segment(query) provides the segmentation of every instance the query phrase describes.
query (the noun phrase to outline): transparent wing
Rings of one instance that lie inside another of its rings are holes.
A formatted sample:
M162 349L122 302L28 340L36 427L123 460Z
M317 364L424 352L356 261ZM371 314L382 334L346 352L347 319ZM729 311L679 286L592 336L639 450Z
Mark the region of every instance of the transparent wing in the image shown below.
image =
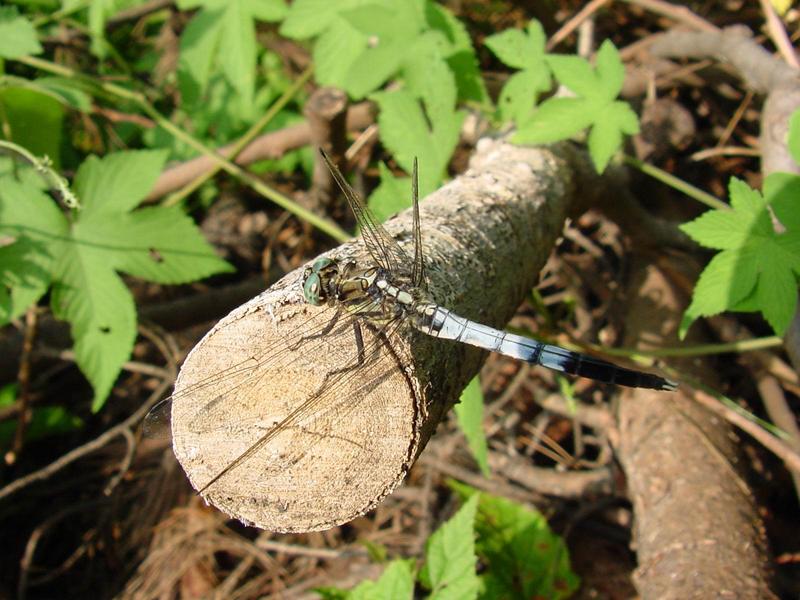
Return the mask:
M359 445L345 434L338 433L340 426L382 382L398 371L398 364L381 348L399 325L400 321L391 321L379 327L360 317L345 313L333 321L331 309L307 307L313 314L287 336L282 336L270 346L254 349L254 355L244 360L234 360L230 366L205 379L180 389L153 409L145 419L145 435L164 437L170 428L170 415L178 413L175 422L188 423L182 431L176 427L173 440L176 450L204 446L219 449L221 458L203 458L210 465L202 480L192 481L201 493L208 490L221 479L259 454L259 465L265 456L270 458L265 477L278 476L296 464L319 442L341 435L345 444ZM371 333L366 344L354 338L356 329L369 329ZM328 359L332 347L349 348L339 359ZM223 344L206 349L211 355L225 354L227 347ZM371 449L359 447L358 451L365 457ZM329 364L319 364L321 356ZM315 379L314 373L326 373Z
M412 269L413 263L412 259L385 229L380 222L355 191L347 182L343 175L321 148L320 153L345 197L356 218L367 249L374 261L382 268L391 273L407 273Z
M273 344L259 349L258 355L251 355L239 360L232 361L227 367L216 372L212 375L180 390L157 403L147 414L143 423L143 432L146 437L154 439L165 439L171 436L171 416L173 403L189 396L199 394L209 389L222 389L221 395L233 395L241 388L256 385L263 372L272 364L281 360L281 356L292 348L302 346L312 353L322 342L320 335L332 325L333 316L330 311L315 310L311 315L292 331L277 338ZM341 319L345 324L355 317L351 315L346 315ZM233 348L234 353L239 349Z

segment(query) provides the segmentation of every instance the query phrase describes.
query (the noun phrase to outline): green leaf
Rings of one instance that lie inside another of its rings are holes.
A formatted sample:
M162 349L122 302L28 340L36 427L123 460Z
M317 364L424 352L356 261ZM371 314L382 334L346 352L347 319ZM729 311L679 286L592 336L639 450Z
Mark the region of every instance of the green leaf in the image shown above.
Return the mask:
M323 588L315 590L321 593L322 597L333 600L393 600L412 599L414 588L414 559L399 560L389 562L378 581L364 581L349 591L342 590L335 588Z
M228 118L238 115L252 116L258 47L255 37L257 20L279 20L287 12L283 0L194 0L180 3L184 8L202 7L190 22L181 37L179 65L179 80L186 105L205 101L215 74L222 77L234 91L227 108Z
M27 183L17 182L10 174L0 178L0 238L7 237L11 243L0 248L0 287L3 291L3 300L0 306L0 323L5 323L21 315L45 293L51 281L54 261L60 250L59 241L68 236L68 223L53 201L42 191Z
M686 311L681 330L682 338L689 324L698 317L714 315L727 310L750 294L755 286L758 269L758 256L753 252L742 252L738 250L725 250L712 258L701 274L694 291L692 302ZM691 317L691 321L685 320Z
M80 234L82 241L103 249L108 260L116 269L147 280L167 284L180 284L204 278L213 274L230 270L228 264L211 252L206 241L191 219L178 207L146 207L133 212L114 215L114 220L107 219L105 214L90 215L81 219L76 236Z
M341 85L354 61L358 58L367 46L367 36L359 32L348 22L340 17L336 16L331 25L319 38L314 45L313 55L315 68L315 76L320 85Z
M380 185L373 191L368 200L368 206L382 223L392 216L411 206L412 202L411 178L396 178L387 166L383 162L379 163Z
M75 213L70 225L55 204L40 191L17 183L7 175L0 187L0 235L11 236L16 242L0 250L0 255L11 257L11 262L0 271L0 281L11 289L2 308L5 314L13 314L25 309L20 299L36 301L48 281L54 282L51 303L56 316L70 321L77 363L95 389L94 411L101 407L133 345L136 331L136 318L132 296L115 271L123 271L155 281L172 283L183 282L230 269L204 241L194 225L176 208L151 207L133 210L147 194L161 171L166 155L163 151L140 151L113 154L101 159L90 157L79 167L75 182L84 210Z
M796 163L800 164L800 109L793 112L790 118L789 125L789 129L787 141L787 146L792 157Z
M639 130L637 117L625 102L614 102L606 108L605 118L596 120L590 132L588 139L589 152L597 171L602 173L614 154L621 146L623 133L634 134Z
M572 98L552 98L542 103L536 110L530 119L520 124L517 132L512 139L515 143L534 144L543 144L566 139L576 134L590 125L594 119L593 109L593 103L584 99Z
M537 52L542 53L543 45L539 48L532 38L521 31L516 29L509 29L485 38L485 45L506 65L513 68L524 69L533 65ZM541 32L540 24L537 31Z
M626 103L614 100L621 89L624 76L624 68L612 43L607 41L602 45L597 57L597 66L594 70L587 61L577 56L546 55L545 60L559 82L576 94L575 98L560 97L548 99L528 118L524 120L524 113L518 113L517 132L511 140L517 143L538 144L554 142L571 137L587 127L592 127L588 137L589 148L596 170L602 172L623 141L623 135L632 135L639 131L638 118Z
M515 29L508 30L486 38L486 44L498 58L507 65L522 70L511 76L504 86L499 99L499 114L501 119L505 121L513 120L518 126L529 119L539 94L550 88L550 74L545 59L545 36L539 21L533 20L529 23L527 34Z
M426 544L426 563L420 578L431 591L429 598L439 600L451 599L464 600L478 597L479 581L476 571L476 564L474 526L479 496L475 495L467 501L455 515L430 536Z
M51 269L53 257L49 253L47 247L41 243L26 236L22 236L9 244L0 246L0 325L4 325L21 315L41 298L49 287L51 279Z
M10 139L39 156L47 156L52 160L55 168L59 168L62 139L62 128L65 110L62 104L50 95L30 88L13 86L0 89L0 111L10 133Z
M0 7L0 57L14 59L29 55L42 53L42 48L37 38L33 24L25 18L19 15L16 7Z
M106 212L126 212L137 206L148 194L162 170L168 154L163 150L125 151L108 155L102 159L92 155L81 164L75 176L74 187L76 193L81 200L83 208L82 217Z
M749 238L748 226L751 220L740 213L735 211L711 210L704 213L692 221L681 225L680 229L696 241L705 247L719 250L734 249L742 246Z
M42 77L30 82L33 88L50 95L66 106L84 112L89 112L92 107L92 100L90 95L84 88L83 84L72 79L57 77Z
M609 40L605 40L601 46L597 54L596 63L596 71L600 94L605 100L610 101L615 100L622 89L625 75L625 70L616 47Z
M554 75L557 80L577 95L586 98L595 98L601 93L599 81L589 62L583 58L576 56L554 55L547 55L546 60Z
M480 69L479 63L469 34L463 23L444 7L427 0L424 3L425 20L430 33L438 33L443 35L449 44L440 50L455 78L459 99L467 101L473 101L480 104L484 104L489 102L488 96Z
M445 175L447 166L458 141L459 131L465 115L460 111L454 111L456 92L454 79L445 62L440 58L429 61L424 74L418 81L418 92L422 103L409 91L381 92L374 94L370 97L378 103L380 110L378 119L384 145L391 150L399 164L410 174L415 156L419 158L420 196L424 197L437 188Z
M781 333L787 330L795 314L798 298L797 279L792 271L791 265L780 259L784 258L776 251L772 256L772 260L763 262L760 277L760 284L757 288L757 300L763 314L767 321L776 333Z
M136 334L136 314L132 296L122 281L109 267L105 253L90 245L78 242L64 244L54 273L56 281L53 291L51 303L56 317L70 322L76 360L81 370L93 385L95 395L92 405L93 412L99 410L110 392L123 363L130 357Z
M550 84L549 77L546 72L525 70L512 75L503 86L499 99L499 107L500 118L504 121L512 121L516 123L524 123L531 118L538 94L548 88Z
M280 28L280 34L286 37L294 39L307 39L321 34L331 26L339 13L346 10L362 5L375 2L375 0L339 0L335 3L328 0L294 0L289 8L285 19Z
M461 394L460 402L454 406L459 425L466 438L471 451L483 475L488 478L491 474L488 463L488 449L486 441L486 436L482 428L484 401L478 377L476 375Z
M732 178L729 185L732 211L709 211L695 220L682 226L683 230L701 245L724 250L712 258L698 280L691 303L683 316L680 332L682 338L694 320L728 310L761 311L778 336L782 335L788 326L797 306L797 280L800 275L800 218L797 213L800 179L791 174L773 174L765 179L765 198L738 179ZM777 223L773 225L772 209Z
M485 568L481 578L484 588L481 596L487 598L568 598L578 589L579 579L570 568L569 553L563 540L551 532L546 520L541 513L507 499L478 492L467 485L450 483L462 497L470 498L481 496L475 522L477 537L476 552Z

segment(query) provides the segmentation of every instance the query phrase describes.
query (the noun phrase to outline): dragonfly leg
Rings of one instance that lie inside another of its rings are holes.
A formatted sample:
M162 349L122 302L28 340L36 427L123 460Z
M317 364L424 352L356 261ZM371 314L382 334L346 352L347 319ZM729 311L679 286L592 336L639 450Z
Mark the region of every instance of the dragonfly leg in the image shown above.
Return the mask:
M288 348L292 351L296 351L300 346L302 344L308 341L321 338L327 336L332 331L342 315L343 311L342 307L338 307L331 319L319 332L301 337L293 344Z

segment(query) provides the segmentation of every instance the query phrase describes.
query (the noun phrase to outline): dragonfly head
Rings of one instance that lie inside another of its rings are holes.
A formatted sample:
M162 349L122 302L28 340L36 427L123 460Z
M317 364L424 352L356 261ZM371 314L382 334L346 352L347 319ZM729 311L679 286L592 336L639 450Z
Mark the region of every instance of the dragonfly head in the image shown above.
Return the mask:
M322 278L330 278L329 272L331 268L336 269L335 263L332 259L323 257L316 260L311 267L307 268L304 274L303 292L306 303L316 306L321 305L326 299L326 287Z

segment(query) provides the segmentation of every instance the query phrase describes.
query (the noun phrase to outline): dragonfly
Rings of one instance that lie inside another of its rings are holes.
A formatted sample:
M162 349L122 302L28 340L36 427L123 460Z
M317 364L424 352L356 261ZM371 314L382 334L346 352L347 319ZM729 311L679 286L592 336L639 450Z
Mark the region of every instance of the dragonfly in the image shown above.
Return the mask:
M315 388L304 392L308 395L284 415L265 426L259 423L259 432L218 471L203 481L193 483L201 495L211 491L226 477L287 432L303 430L309 420L330 425L335 418L322 416L334 414L341 421L354 407L341 408L339 404L353 401L353 397L338 399L345 387L361 390L373 386L392 365L380 368L377 364L388 355L377 351L398 331L406 327L431 337L470 345L563 373L587 378L609 384L674 392L678 383L658 375L631 369L529 337L513 334L467 319L436 303L429 290L421 230L417 162L415 158L412 170L412 255L392 237L351 186L324 150L319 151L354 215L358 224L368 260L359 262L351 259L323 256L306 268L300 281L303 302L310 307L327 307L334 316L325 318L314 313L294 331L271 346L260 349L260 355L234 365L214 377L182 390L154 409L145 421L145 429L157 429L166 409L188 395L199 393L204 386L221 386L224 392L212 394L213 399L197 413L195 430L213 429L217 412L266 381L265 372L291 368L287 355L306 357L324 352L324 341L330 336L351 335L353 350L352 359L326 374ZM301 460L302 454L297 452L291 460Z

